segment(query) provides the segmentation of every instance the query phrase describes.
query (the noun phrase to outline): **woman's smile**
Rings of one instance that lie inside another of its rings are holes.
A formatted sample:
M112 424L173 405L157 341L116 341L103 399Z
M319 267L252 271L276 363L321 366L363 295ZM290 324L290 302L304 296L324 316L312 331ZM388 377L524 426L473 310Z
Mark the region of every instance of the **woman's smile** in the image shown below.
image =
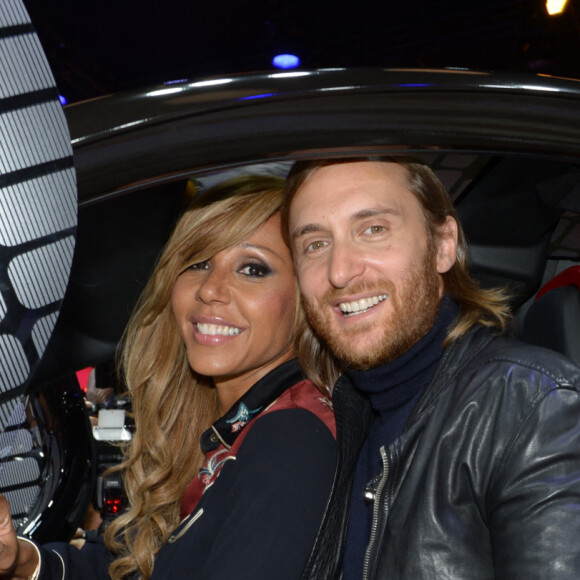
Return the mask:
M200 316L196 316L192 318L193 338L199 345L209 347L216 347L221 346L234 339L240 336L245 329L238 326L233 323L216 317Z

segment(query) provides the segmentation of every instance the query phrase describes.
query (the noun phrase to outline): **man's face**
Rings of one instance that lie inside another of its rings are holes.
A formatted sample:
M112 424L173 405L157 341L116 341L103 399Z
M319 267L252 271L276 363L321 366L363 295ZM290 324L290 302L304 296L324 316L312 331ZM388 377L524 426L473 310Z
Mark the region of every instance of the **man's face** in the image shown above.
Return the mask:
M289 226L298 278L308 320L339 358L353 367L361 369L371 368L400 356L421 338L433 325L443 290L441 275L454 264L457 229L454 220L448 218L437 240L429 240L420 204L409 190L406 169L396 163L364 162L332 165L320 168L303 183L292 201L289 216Z

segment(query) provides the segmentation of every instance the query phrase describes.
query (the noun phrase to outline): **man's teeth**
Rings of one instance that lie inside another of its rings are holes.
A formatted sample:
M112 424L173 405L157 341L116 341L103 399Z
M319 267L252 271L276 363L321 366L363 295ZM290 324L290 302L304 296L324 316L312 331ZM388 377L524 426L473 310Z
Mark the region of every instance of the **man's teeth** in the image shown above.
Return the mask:
M197 323L197 329L201 334L208 335L215 335L232 336L240 334L241 330L235 327L220 325L204 323Z
M346 315L353 315L361 313L366 311L379 303L387 298L386 294L375 296L374 297L364 298L357 301L339 303L340 310Z

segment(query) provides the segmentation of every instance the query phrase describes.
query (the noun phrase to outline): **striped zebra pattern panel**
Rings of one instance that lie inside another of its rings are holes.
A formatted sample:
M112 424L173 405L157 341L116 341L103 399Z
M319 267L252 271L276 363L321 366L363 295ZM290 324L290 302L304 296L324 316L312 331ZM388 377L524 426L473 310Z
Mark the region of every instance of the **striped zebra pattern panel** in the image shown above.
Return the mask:
M68 130L53 77L42 48L21 0L0 0L0 491L9 498L16 527L31 523L30 516L38 512L39 504L48 502L46 480L52 458L46 455L51 443L42 436L43 420L30 410L35 398L26 397L26 390L45 350L58 316L69 277L75 242L77 219L76 179Z
M73 254L77 220L76 182L69 134L54 80L37 36L21 0L3 0L0 4L0 403L23 393L45 349L56 321L68 281Z

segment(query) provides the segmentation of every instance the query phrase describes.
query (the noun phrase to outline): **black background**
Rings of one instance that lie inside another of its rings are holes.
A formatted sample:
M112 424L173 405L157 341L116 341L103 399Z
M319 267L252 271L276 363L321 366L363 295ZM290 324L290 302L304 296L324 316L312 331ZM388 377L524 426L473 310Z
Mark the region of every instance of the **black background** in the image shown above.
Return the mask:
M368 0L345 2L338 0L172 0L138 2L134 0L24 0L48 56L62 94L71 102L125 89L179 79L273 70L270 58L279 51L292 51L302 58L302 69L364 66L430 68L453 67L486 70L523 71L580 78L580 0L570 0L564 15L550 18L545 9L545 0L408 0L403 2Z

